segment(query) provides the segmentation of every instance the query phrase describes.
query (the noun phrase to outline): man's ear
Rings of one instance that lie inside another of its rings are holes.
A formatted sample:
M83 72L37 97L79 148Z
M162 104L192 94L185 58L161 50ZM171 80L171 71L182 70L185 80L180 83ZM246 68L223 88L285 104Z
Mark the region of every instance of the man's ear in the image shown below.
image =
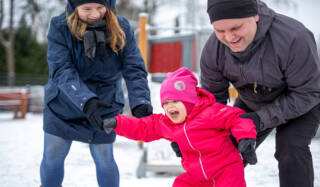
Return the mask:
M259 20L259 15L258 14L254 16L255 21L258 22Z

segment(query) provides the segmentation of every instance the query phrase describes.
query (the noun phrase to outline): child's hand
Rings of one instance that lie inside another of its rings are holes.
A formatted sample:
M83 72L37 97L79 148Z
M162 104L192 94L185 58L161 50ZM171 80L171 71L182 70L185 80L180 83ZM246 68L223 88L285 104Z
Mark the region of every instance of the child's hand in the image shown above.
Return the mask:
M177 143L175 142L171 142L171 144L170 144L177 157L182 157L182 154L180 149Z
M114 118L108 118L104 120L103 121L103 128L107 134L110 134L112 130L116 128L117 126L117 120Z
M240 153L241 154L244 161L252 165L256 164L257 162L257 157L255 151L255 147L256 141L253 139L242 139L239 141L238 148L238 149Z

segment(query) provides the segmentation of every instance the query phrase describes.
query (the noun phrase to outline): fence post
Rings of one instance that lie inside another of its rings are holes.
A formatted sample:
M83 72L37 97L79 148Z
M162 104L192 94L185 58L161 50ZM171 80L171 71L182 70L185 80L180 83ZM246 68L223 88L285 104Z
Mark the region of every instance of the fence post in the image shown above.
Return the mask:
M148 14L146 13L140 13L139 16L139 30L138 41L138 45L142 55L142 57L145 63L146 69L148 72L149 70L149 68L147 58L147 35L146 26L148 22Z
M147 58L147 35L146 26L148 22L148 14L146 13L140 13L139 16L139 30L138 41L138 45L142 55L142 57L145 63L145 65L147 72L149 72L149 68ZM138 141L138 145L141 149L143 147L143 143L142 141Z

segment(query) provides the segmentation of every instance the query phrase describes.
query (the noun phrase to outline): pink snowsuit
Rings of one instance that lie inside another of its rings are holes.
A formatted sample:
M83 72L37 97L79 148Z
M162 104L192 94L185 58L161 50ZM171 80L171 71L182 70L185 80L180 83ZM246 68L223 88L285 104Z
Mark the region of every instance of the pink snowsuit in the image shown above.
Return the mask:
M130 139L141 140L147 142L164 138L172 142L176 142L179 146L183 156L181 160L182 165L186 172L177 177L173 185L175 187L245 187L244 170L242 159L236 148L229 137L230 131L237 141L244 138L256 139L256 131L252 120L240 118L239 115L245 113L241 109L216 103L213 95L205 90L197 87L198 101L191 112L187 117L184 123L180 124L175 124L170 121L168 117L162 114L156 114L142 118L138 118L122 115L115 116L118 124L114 131L119 135L124 136Z

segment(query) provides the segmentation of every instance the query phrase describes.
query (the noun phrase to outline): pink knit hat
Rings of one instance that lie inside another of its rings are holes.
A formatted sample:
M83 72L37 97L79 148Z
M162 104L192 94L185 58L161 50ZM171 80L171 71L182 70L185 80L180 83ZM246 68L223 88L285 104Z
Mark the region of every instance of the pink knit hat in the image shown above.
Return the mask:
M168 74L166 78L163 82L160 90L161 104L163 107L163 103L168 100L177 100L182 101L193 104L196 104L197 100L197 94L196 87L198 83L197 79L192 72L185 67L182 67L175 71L176 72L168 73Z

